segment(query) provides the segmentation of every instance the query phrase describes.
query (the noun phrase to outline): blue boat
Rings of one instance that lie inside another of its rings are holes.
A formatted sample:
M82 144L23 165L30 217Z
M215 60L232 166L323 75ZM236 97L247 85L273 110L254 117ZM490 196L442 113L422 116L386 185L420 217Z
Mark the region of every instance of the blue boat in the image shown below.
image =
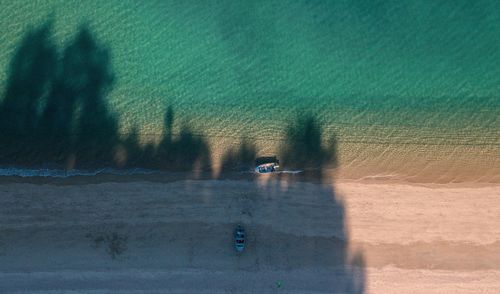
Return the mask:
M239 224L235 230L234 234L234 238L235 246L236 251L240 252L244 252L243 251L245 247L245 232L244 228L240 225Z

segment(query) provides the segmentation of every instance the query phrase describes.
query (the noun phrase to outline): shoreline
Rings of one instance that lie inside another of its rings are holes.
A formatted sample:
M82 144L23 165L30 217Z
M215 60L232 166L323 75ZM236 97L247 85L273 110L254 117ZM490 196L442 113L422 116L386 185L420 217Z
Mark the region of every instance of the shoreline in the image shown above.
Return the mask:
M165 183L188 180L229 180L258 181L262 179L271 180L283 180L293 182L304 182L330 184L330 185L345 184L382 185L403 185L420 187L435 188L437 189L446 187L467 188L496 187L500 187L500 182L480 182L474 181L452 182L426 182L410 181L399 178L393 178L386 176L371 176L357 179L349 178L337 178L334 170L327 173L322 179L313 176L295 175L288 175L280 178L274 175L260 175L249 172L227 172L214 177L213 173L205 172L188 172L158 171L152 170L146 173L130 174L125 173L119 174L108 173L106 172L97 174L87 175L53 176L34 176L4 175L0 176L0 185L12 183L22 183L42 185L77 185L96 184L114 182L120 183L131 182L142 182Z
M339 142L335 161L313 166L322 166L322 169L311 169L311 173L320 173L326 176L322 178L328 182L341 181L354 181L383 183L387 182L430 185L451 184L463 186L477 186L500 185L500 158L496 154L497 149L493 143L487 146L463 145L438 146L430 145L398 145L372 144ZM24 162L20 161L17 165L8 165L0 166L0 182L16 181L37 182L45 182L34 178L76 178L83 183L85 177L97 177L89 182L114 181L122 181L122 177L136 178L161 182L163 178L171 178L175 173L177 178L222 178L219 174L229 155L239 156L234 148L240 144L235 140L215 142L213 138L206 137L210 150L207 154L207 164L202 164L199 158L188 164L184 169L167 163L158 164L139 158L135 162L127 163L127 158L131 156L120 146L116 147L113 163L95 159L89 162L80 162L80 166L70 162L66 164ZM247 171L240 173L227 169L222 176L232 179L253 178L247 174L254 169L246 162ZM277 146L264 146L256 145L256 155L265 155L280 154ZM314 176L303 177L303 174L298 174L296 178L315 181ZM230 158L234 166L238 166L240 158ZM71 181L56 180L56 182L72 182ZM17 178L24 178L28 180L21 180Z

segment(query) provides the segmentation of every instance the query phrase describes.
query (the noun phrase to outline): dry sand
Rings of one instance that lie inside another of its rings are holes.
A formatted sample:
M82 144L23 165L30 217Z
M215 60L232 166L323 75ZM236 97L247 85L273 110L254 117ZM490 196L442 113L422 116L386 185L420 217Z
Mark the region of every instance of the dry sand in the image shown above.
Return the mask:
M20 180L1 183L0 188L0 293L140 293L144 292L255 293L269 292L275 293L500 293L500 187L492 185L413 185L383 181L338 181L333 184L270 180L256 182L243 179L234 180L183 180L147 181L131 177L125 181L104 180L90 183L83 179L36 182ZM232 231L239 222L248 230L248 243L245 253L237 254L232 247Z

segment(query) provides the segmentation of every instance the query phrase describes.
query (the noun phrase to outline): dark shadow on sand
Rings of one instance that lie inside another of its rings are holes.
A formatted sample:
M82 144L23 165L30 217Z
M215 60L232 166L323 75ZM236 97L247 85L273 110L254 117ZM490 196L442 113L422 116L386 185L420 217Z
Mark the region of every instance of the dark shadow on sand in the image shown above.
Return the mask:
M246 177L254 183L254 187L250 189L263 200L268 198L270 205L265 207L252 205L252 199L241 199L237 202L241 211L241 222L249 231L249 247L254 246L249 254L255 256L247 262L273 268L289 270L304 269L310 266L331 270L332 275L328 285L330 293L364 293L366 280L364 259L361 252L349 247L349 237L345 225L345 209L335 190L335 185L332 172L338 165L335 134L326 134L327 138L323 140L324 132L322 127L313 114L298 115L295 120L290 122L284 131L284 139L277 154L282 170L302 170L299 174L283 173L260 175L254 173ZM240 146L229 149L223 157L219 178L230 178L231 173L244 171L251 172L254 166L251 164L259 155L254 145L246 140L242 140ZM258 225L260 221L252 218L259 215L271 215L280 222L271 226ZM303 215L301 206L315 206L323 211L321 215ZM314 231L318 229L324 234L317 236L300 235L309 230ZM294 202L290 196L298 193L305 197ZM258 256L266 256L266 252L280 252L278 256L267 254L265 261L261 260ZM291 228L292 233L277 228ZM241 179L236 174L233 179ZM294 225L298 231L294 234ZM327 168L331 173L324 173ZM301 203L305 200L311 203Z
M134 128L124 137L119 135L119 117L108 107L107 96L115 81L108 49L97 41L86 24L81 26L74 37L60 53L51 35L52 22L48 21L39 27L29 30L16 50L7 73L7 85L0 106L0 164L5 166L56 167L63 168L138 167L177 171L212 170L210 147L205 138L195 134L188 125L180 124L178 132L174 131L175 114L172 107L168 107L164 120L164 132L158 143L141 141L139 129ZM260 206L255 204L251 197L236 195L233 209L245 216L240 219L249 231L249 249L242 258L254 269L267 268L283 270L303 269L319 266L332 271L331 289L333 293L363 293L365 286L364 260L360 253L351 251L345 224L345 209L334 188L333 179L327 179L326 168L334 169L337 165L337 148L334 134L328 134L325 141L322 126L313 115L304 115L289 123L284 132L284 139L277 154L283 169L303 170L299 175L284 173L262 177L251 172L255 158L260 155L254 143L249 140L242 140L240 146L235 146L222 156L220 178L231 178L232 174L249 171L243 178L251 181L245 195L258 195ZM324 212L320 215L303 215L302 208L311 205ZM254 217L270 215L280 223L263 225ZM304 233L309 228L323 233L310 236ZM217 202L217 191L212 191L204 198L211 197ZM306 195L299 199L290 199L291 191L295 191L294 195ZM293 225L301 232L294 235ZM268 251L281 253L269 256ZM308 179L317 179L309 184ZM267 198L270 204L265 206Z

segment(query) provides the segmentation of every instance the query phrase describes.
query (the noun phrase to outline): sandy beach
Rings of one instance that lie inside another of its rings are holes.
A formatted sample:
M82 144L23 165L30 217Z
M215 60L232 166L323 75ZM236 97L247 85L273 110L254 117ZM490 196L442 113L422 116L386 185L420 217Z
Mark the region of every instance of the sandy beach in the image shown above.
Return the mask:
M103 177L101 181L88 181L84 178L34 181L19 179L0 183L0 293L167 293L236 293L498 293L500 289L500 267L499 186L478 184L412 184L375 180L353 181L341 180L326 184L270 178L257 181L246 179L193 180L166 177L162 180L148 181L147 177L117 180ZM245 253L236 254L232 242L232 232L236 224L243 224L249 233Z
M22 0L0 0L0 293L383 293L500 293L500 1L411 0L301 1L266 0L180 1L108 0L104 1ZM236 251L235 231L240 225L246 229L245 251Z

